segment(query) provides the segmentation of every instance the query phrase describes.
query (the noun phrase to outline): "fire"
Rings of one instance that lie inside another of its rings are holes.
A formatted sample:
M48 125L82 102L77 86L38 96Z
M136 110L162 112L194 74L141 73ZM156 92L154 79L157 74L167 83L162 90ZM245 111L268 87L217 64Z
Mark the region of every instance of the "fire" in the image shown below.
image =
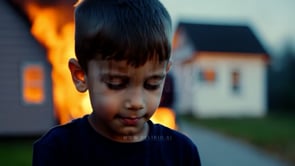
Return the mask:
M165 107L159 107L154 114L151 119L154 123L159 123L172 129L177 129L177 126L175 120L175 114L173 110L169 108Z
M29 17L32 22L31 32L39 42L45 46L47 50L47 60L51 63L52 67L53 92L53 96L55 113L59 120L61 124L63 124L77 117L81 117L85 114L90 113L91 109L90 101L89 101L87 93L78 93L75 88L72 82L68 68L68 60L74 57L74 25L72 20L67 22L59 19L63 15L59 9L55 7L41 7L36 4L32 3L28 3L25 8Z
M31 32L38 41L46 47L47 51L47 58L52 66L52 72L51 74L53 82L53 98L55 113L60 123L62 124L66 123L75 118L80 117L91 112L92 108L91 109L90 101L88 97L88 93L80 93L76 91L71 79L70 73L68 69L68 60L75 57L74 48L74 25L72 16L73 8L69 11L69 5L66 9L61 6L42 6L30 1L24 4L25 10L32 24ZM153 120L157 122L166 121L164 125L171 125L170 128L175 128L175 121L174 123L175 116L172 110L157 111ZM172 119L167 121L168 117Z

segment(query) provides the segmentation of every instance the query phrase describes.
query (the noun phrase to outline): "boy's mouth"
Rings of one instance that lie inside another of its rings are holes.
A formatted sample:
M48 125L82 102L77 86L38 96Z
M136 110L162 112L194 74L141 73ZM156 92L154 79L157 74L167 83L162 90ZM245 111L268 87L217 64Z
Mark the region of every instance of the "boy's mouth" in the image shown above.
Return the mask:
M134 126L138 125L138 124L140 120L141 119L144 117L119 117L120 120L124 125L129 126Z

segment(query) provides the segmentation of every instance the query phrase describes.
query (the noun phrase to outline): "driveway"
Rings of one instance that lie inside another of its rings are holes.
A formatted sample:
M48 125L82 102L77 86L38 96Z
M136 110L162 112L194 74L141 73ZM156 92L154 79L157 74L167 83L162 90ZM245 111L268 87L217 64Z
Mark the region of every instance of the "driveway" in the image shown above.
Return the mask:
M181 121L180 126L180 130L191 138L198 147L201 159L202 166L290 166L286 162L281 160L276 157L266 153L250 145L245 143L208 130L201 127L196 127L190 125L186 122Z

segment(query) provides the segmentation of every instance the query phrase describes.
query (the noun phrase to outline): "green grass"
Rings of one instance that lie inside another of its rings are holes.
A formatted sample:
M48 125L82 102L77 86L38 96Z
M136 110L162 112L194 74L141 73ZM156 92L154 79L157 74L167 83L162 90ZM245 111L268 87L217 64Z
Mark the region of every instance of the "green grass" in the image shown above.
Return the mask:
M263 118L222 118L204 119L200 119L192 118L192 116L185 116L181 117L182 120L186 120L194 124L203 126L213 130L215 130L224 134L230 136L243 140L256 146L269 152L282 157L294 163L295 165L295 115L270 115Z
M17 139L13 138L11 139L0 139L0 165L3 166L31 166L32 164L32 146L34 139Z

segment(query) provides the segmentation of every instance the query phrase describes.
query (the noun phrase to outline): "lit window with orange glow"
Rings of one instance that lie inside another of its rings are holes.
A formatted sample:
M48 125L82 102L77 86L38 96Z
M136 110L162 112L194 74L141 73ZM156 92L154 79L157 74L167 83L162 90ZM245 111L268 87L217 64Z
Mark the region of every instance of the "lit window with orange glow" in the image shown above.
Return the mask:
M23 78L22 91L23 101L28 104L42 104L45 98L44 85L44 69L42 65L40 64L28 64L23 67L22 73Z
M215 70L211 69L203 69L201 70L200 71L199 75L200 81L211 83L214 83L216 79L216 74Z

